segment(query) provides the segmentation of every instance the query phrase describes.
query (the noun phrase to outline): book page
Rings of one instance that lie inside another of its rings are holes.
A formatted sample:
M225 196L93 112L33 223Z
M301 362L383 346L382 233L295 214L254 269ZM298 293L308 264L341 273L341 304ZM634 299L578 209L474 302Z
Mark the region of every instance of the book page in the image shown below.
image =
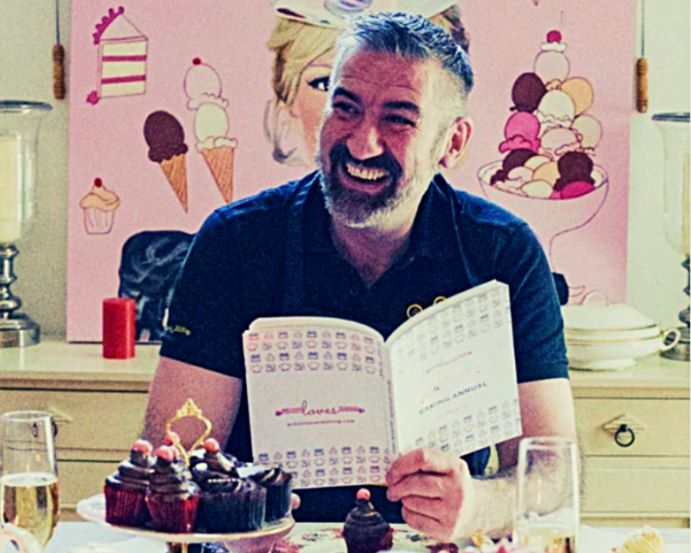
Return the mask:
M461 455L516 436L521 433L508 289L506 285L493 281L446 300L416 316L393 334L389 341L398 454L420 447L437 448Z
M390 418L383 341L375 331L359 324L323 318L295 317L278 319L276 327L271 325L271 319L262 319L259 324L253 324L243 337L250 421L254 458L256 462L279 464L294 475L295 488L313 488L342 485L383 483L391 452L388 426Z

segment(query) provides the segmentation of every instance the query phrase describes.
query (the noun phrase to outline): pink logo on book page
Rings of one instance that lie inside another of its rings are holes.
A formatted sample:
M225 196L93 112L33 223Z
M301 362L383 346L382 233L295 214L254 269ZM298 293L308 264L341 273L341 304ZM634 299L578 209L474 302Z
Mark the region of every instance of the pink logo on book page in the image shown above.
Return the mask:
M360 406L346 405L311 407L307 400L303 400L299 406L282 408L275 411L275 416L278 417L286 415L295 415L308 417L319 416L332 416L344 413L350 413L361 414L365 413L365 409Z

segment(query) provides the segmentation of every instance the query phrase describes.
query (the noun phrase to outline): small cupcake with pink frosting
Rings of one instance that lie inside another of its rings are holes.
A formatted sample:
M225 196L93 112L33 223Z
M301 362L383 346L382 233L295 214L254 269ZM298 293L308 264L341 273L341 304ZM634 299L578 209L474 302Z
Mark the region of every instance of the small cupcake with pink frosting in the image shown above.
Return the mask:
M110 232L113 225L115 213L120 205L120 198L111 190L107 189L100 178L96 178L91 189L79 202L84 214L84 223L87 234L106 234Z

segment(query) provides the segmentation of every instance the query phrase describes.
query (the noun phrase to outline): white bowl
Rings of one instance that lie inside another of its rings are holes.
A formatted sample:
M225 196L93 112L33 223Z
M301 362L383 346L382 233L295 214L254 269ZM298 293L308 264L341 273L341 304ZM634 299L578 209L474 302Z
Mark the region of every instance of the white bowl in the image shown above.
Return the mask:
M625 368L635 365L636 359L642 357L670 349L676 345L681 337L678 329L672 328L651 338L636 340L619 340L615 339L601 340L578 340L570 338L566 340L567 356L570 368L575 369L606 370Z
M658 324L652 324L646 327L627 329L590 329L568 328L564 329L565 340L577 342L584 341L592 342L625 341L636 341L650 339L658 337L661 332Z
M567 304L562 307L562 314L564 321L565 330L569 332L598 332L647 331L657 328L656 323L631 306L624 304L615 304L607 302L595 302L590 299L594 296L589 296L580 304Z

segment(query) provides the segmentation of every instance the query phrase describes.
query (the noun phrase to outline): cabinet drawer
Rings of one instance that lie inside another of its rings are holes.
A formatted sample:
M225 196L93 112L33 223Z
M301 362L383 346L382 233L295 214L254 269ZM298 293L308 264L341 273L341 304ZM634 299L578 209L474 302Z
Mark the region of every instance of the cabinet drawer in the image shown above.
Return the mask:
M58 465L60 488L60 496L61 510L68 511L73 511L80 500L102 492L105 478L117 469L118 463L113 462L61 461Z
M132 443L142 430L147 399L147 393L101 393L70 391L16 390L8 391L0 391L0 403L3 411L26 409L44 410L53 413L58 426L58 432L56 443L58 450L58 458L74 457L78 451L97 451L106 454L107 460L116 460L125 456Z
M666 456L689 456L689 400L660 400L599 398L597 399L575 399L576 417L578 432L585 455ZM624 448L615 442L614 435L602 427L619 416L639 422L642 428L634 430L635 440L631 446Z
M586 459L583 483L582 512L587 513L608 513L613 514L640 513L658 516L673 514L688 517L689 509L689 476L688 459L671 458L667 460L649 459L616 460L611 458Z

